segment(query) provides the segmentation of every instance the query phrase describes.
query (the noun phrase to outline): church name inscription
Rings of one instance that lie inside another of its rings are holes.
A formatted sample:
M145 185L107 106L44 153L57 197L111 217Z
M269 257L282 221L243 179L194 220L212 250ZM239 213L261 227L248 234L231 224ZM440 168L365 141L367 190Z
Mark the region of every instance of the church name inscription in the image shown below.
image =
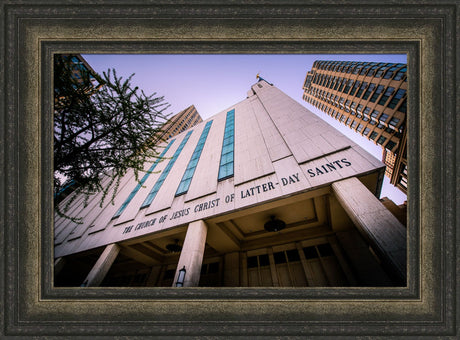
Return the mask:
M343 159L324 164L320 166L314 168L307 169L307 173L308 173L310 177L320 176L321 175L347 167L351 166L351 162L349 161L345 158L343 158Z
M122 234L125 234L145 228L154 226L157 221L161 224L168 220L175 220L186 216L193 212L194 214L218 207L223 204L228 204L233 202L235 198L235 194L225 195L224 199L217 198L175 211L171 215L165 214L158 218L153 218L139 223L135 225L130 225L124 228ZM286 186L300 182L299 172L285 177L281 177L281 182L274 183L271 181L250 187L240 191L239 195L242 200L259 194L273 190L278 186ZM351 162L344 158L339 160L333 161L314 168L307 169L307 173L312 177L323 175L330 172L339 170L345 167L351 166Z

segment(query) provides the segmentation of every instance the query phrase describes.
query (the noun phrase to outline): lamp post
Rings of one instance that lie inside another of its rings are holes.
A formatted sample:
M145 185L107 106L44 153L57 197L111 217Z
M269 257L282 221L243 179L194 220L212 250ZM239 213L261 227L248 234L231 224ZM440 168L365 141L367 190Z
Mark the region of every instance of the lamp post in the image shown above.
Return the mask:
M177 279L176 283L176 287L183 287L186 271L185 266L183 266L183 268L179 270L178 278Z

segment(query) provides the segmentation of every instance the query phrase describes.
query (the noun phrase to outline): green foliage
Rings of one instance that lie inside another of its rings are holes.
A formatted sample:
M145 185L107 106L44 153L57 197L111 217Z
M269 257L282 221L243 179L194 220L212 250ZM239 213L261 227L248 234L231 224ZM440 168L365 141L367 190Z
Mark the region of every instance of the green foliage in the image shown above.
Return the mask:
M66 206L62 212L57 203L63 198L62 193L66 187L76 188L74 192L88 195L102 191L103 195L100 206L112 188L111 202L118 191L120 180L129 169L133 169L137 181L139 171L143 171L144 163L159 155L156 146L159 142L160 128L167 118L164 112L170 105L154 93L148 96L141 90L131 85L131 80L134 74L124 80L110 69L101 76L91 71L82 63L74 63L76 56L56 55L54 66L54 88L55 92L54 121L54 175L56 211L62 216ZM66 205L70 206L71 198Z

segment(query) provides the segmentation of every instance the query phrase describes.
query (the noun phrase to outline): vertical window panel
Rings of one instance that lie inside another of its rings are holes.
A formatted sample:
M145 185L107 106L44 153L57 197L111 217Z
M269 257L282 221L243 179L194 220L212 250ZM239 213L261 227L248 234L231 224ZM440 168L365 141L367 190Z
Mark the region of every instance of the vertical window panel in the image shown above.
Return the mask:
M204 146L210 129L212 124L212 120L206 123L204 128L193 153L191 159L188 164L182 179L175 194L176 196L181 195L187 193L199 159L201 155L202 150Z
M223 141L220 163L218 177L218 181L220 181L233 176L234 172L234 115L235 109L227 112L226 122L225 127Z
M155 162L153 163L145 175L143 176L141 180L136 186L125 201L117 211L114 215L113 218L115 218L119 217L137 193L148 178L149 176L154 170L157 165L163 158L173 143L174 143L175 139L170 142L162 152Z
M186 135L166 167L162 172L160 176L152 189L143 203L141 207L141 209L150 206L161 186L162 185L174 164L181 152L188 140L193 130L190 130Z

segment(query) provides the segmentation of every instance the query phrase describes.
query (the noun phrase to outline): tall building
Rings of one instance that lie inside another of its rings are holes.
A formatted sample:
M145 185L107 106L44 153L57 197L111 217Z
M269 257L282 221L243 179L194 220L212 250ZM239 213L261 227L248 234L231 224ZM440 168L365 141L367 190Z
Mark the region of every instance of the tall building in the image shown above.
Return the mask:
M63 81L69 83L68 76L80 84L84 82L85 77L89 77L89 81L92 86L88 87L88 92L97 91L101 86L95 76L97 74L84 58L79 54L66 54L62 55L56 55L55 65L56 69L58 63L63 63L70 70L70 74L64 73ZM193 105L192 105L179 113L178 113L164 123L159 133L153 136L156 142L166 140L195 125L203 120ZM74 190L76 189L77 185L74 180L69 179L60 192L55 194L55 202L58 203ZM55 102L65 98L59 95L59 88L55 86ZM55 76L59 76L57 71Z
M55 107L59 107L62 101L65 103L68 99L62 90L61 86L65 88L72 85L75 88L74 82L81 84L87 83L84 89L86 94L91 94L98 90L101 86L94 75L97 73L94 70L80 54L63 54L54 56L54 99ZM55 204L61 201L77 188L77 184L73 179L68 179L63 185L62 189L54 194L54 200ZM64 108L67 104L63 104Z
M68 215L81 218L80 223L58 216L54 219L55 286L140 286L163 287L180 286L247 287L268 286L272 287L341 286L406 286L406 229L378 198L384 175L384 165L339 132L271 84L260 78L247 92L247 98L165 141L162 157L145 165L146 174L140 186L131 171L122 179L115 200L100 205L102 192L89 197L77 197L69 206ZM70 197L61 203L64 207Z
M368 62L344 61L327 61L317 60L313 65L312 69L307 73L303 88L304 92L303 99L319 109L382 147L384 151L383 160L387 166L386 175L390 178L390 182L407 194L406 125L407 97L407 65L403 64Z
M98 88L100 85L94 76L96 73L93 69L83 57L79 54L63 54L61 55L56 55L55 58L60 58L60 60L68 66L71 73L71 77L78 82L83 82L83 77L88 76L90 81L92 82L95 88Z
M201 117L193 104L187 108L175 115L171 118L163 125L162 130L162 136L165 140L171 138L203 121Z

